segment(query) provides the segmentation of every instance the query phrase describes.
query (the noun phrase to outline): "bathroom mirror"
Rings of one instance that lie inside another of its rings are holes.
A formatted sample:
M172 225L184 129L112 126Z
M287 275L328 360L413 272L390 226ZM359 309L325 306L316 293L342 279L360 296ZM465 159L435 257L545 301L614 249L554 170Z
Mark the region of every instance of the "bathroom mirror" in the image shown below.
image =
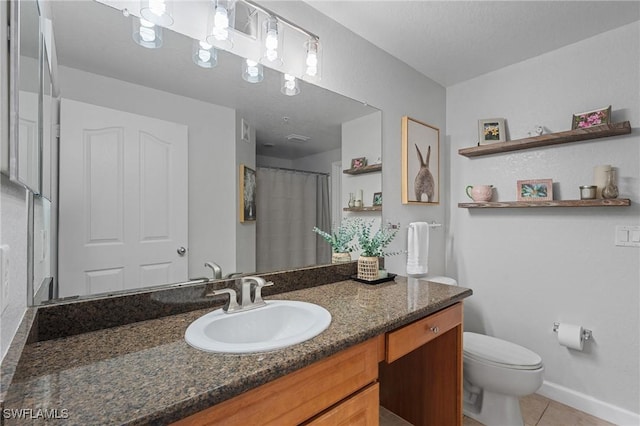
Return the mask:
M10 52L11 58L9 101L15 114L10 115L10 129L9 146L2 146L4 156L9 162L3 162L2 172L9 176L11 180L20 184L35 193L41 193L41 143L42 117L40 108L42 95L41 86L42 73L38 66L44 43L40 23L40 15L37 2L29 0L18 2L10 2L11 20L20 24L11 26Z
M109 127L83 127L86 145L70 149L68 132L76 131L68 123L80 123L75 117L94 109L101 117L122 115L133 119L136 126L149 119L153 125L174 125L185 130L188 142L186 169L164 176L155 169L147 183L150 188L163 188L161 184L183 180L187 184L181 192L182 203L168 197L160 204L150 204L145 211L149 220L140 226L156 229L165 227L164 218L171 216L165 206L186 205L188 238L167 243L163 249L177 258L183 255L187 271L181 280L166 274L162 264L150 262L140 268L134 281L145 281L143 288L212 276L212 271L204 266L204 262L216 262L222 269L222 274L267 272L284 268L255 268L256 229L260 221L239 223L239 172L241 164L260 171L260 167L305 170L311 174L330 175L332 194L341 191L336 185L348 164L340 166L343 126L366 119L368 128L378 129L374 137L358 138L360 144L374 143L378 158L381 150L380 110L303 81L298 96L284 96L281 92L281 74L264 67L265 81L252 85L241 79L242 58L224 51L218 51L218 65L211 69L199 68L192 59L194 40L164 28L162 48L149 49L136 45L132 37L132 15L125 17L121 11L94 1L77 2L51 2L53 31L55 43L61 104L60 183L52 178L51 191L60 193L59 206L54 201L51 212L59 211L58 251L50 256L59 259L57 281L59 297L94 297L121 291L137 291L139 286L125 286L121 290L100 284L123 272L121 268L97 266L79 278L64 279L64 256L74 252L66 247L68 233L84 223L97 238L91 242L98 263L107 257L107 249L117 243L121 222L110 220L119 215L119 191L127 188L120 180L110 179L116 168L108 167L92 175L81 175L88 154L103 158L120 151L111 150ZM68 201L78 197L94 207L90 222L70 219L66 216L75 210ZM146 257L144 249L164 239L149 237L125 255ZM163 158L163 137L150 137L146 146L158 158ZM91 293L66 289L70 281L96 284ZM339 195L332 208L340 214L342 201ZM294 267L309 266L318 262L307 262ZM313 234L310 225L301 230ZM381 174L374 175L381 186ZM370 118L378 122L372 127ZM152 161L155 168L161 161Z

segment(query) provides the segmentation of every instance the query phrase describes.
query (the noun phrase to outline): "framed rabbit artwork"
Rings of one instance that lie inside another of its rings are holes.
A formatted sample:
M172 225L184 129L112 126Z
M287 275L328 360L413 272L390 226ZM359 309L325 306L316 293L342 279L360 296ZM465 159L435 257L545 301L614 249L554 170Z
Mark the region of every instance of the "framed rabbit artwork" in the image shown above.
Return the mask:
M440 174L439 147L439 129L410 117L404 116L402 120L402 204L439 204L439 178Z

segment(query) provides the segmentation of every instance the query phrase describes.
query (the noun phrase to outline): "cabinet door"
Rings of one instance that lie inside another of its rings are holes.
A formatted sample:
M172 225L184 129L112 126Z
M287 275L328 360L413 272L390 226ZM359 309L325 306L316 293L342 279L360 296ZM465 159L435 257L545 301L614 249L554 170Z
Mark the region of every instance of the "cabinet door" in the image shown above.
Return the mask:
M270 425L277 426L298 424L311 418L370 384L376 382L378 371L378 339L374 338L338 353L332 356L228 400L174 423L181 426L232 425L244 426L249 425Z
M336 406L304 425L311 426L377 426L379 419L379 384L376 383L359 392L345 401Z

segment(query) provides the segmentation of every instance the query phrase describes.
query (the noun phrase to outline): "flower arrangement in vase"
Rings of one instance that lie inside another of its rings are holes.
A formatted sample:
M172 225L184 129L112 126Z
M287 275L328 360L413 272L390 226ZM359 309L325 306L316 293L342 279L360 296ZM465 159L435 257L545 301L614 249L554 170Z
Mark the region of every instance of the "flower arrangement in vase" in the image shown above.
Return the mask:
M355 245L352 242L358 231L358 225L359 221L354 219L349 218L344 220L343 220L339 226L334 228L331 233L323 231L316 227L312 230L330 244L332 251L332 263L344 263L352 261L350 253L355 249Z
M362 251L358 260L358 272L357 276L359 279L370 280L378 279L379 269L379 257L398 254L401 252L385 252L384 250L394 239L399 229L393 229L380 225L379 229L374 233L372 230L374 220L367 222L359 221L357 235L358 246Z

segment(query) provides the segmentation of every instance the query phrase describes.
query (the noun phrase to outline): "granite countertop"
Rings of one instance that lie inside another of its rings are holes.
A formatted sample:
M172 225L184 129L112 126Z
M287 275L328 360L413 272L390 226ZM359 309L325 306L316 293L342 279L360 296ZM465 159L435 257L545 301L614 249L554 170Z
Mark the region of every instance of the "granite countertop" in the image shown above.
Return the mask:
M349 280L270 296L266 300L302 300L323 306L333 315L329 329L309 341L273 352L241 355L207 353L190 347L183 339L187 325L212 309L203 309L52 340L47 340L25 345L20 362L7 393L2 417L6 425L20 424L111 425L166 424L197 412L336 353L351 346L425 316L470 296L473 292L465 288L397 277L396 281L372 286ZM12 409L26 409L25 414L31 418L19 420L6 415ZM60 418L43 420L46 415L41 409Z

